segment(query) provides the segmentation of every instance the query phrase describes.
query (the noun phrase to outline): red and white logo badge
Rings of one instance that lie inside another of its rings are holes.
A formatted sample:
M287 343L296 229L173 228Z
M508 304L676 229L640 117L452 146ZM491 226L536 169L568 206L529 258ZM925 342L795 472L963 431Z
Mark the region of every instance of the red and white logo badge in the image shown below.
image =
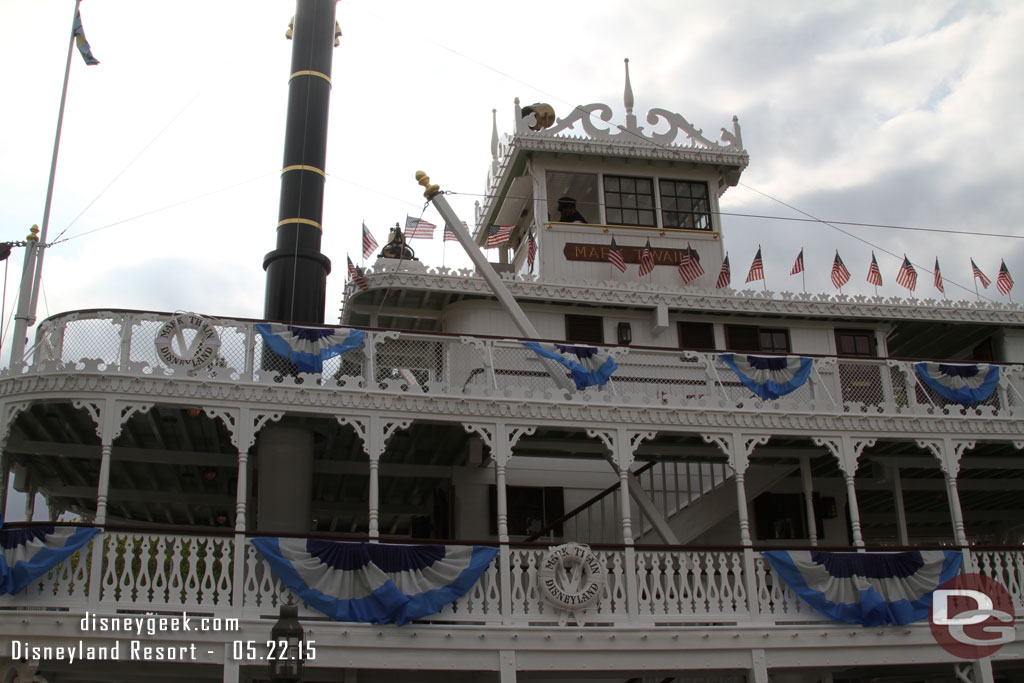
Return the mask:
M936 642L951 654L959 658L973 660L992 655L1007 643L1015 640L1014 607L1011 596L1003 586L992 578L974 573L954 577L933 592L930 619L930 627Z

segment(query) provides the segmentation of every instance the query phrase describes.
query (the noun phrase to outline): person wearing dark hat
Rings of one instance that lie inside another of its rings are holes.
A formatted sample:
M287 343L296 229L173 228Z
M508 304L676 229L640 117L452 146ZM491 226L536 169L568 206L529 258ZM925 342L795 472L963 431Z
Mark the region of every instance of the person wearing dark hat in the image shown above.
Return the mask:
M564 196L558 199L558 209L561 222L572 223L576 222L587 223L587 220L576 210L576 200L568 196Z

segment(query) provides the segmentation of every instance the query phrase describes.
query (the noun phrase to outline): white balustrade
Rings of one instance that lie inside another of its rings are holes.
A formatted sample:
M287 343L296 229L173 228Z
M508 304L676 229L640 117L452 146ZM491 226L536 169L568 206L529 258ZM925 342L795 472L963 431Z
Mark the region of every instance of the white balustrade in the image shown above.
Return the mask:
M147 532L110 532L97 536L92 543L101 543L101 566L91 567L89 547L85 547L17 595L0 597L0 610L50 610L185 611L223 616L268 617L276 615L286 590L251 543L246 543L242 606L232 605L233 538L226 536L197 536ZM593 550L606 574L601 599L580 616L585 624L664 625L693 623L732 624L754 620L775 623L822 622L826 619L803 602L775 575L760 553L754 551L754 587L757 593L748 601L743 549L650 549L636 548L635 567L627 567L627 555L621 550ZM467 594L422 622L494 625L507 621L524 626L565 624L566 613L543 598L538 572L548 549L540 547L510 549L510 614L502 615L499 562L497 557ZM1012 595L1018 617L1024 614L1024 551L1012 549L978 549L971 551L978 572L999 581ZM637 617L630 617L625 578L635 570L638 587ZM89 596L90 571L101 571L100 595ZM302 604L299 616L322 619L322 614Z
M949 402L918 382L911 362L818 357L806 385L775 401L763 401L752 394L716 355L673 349L608 347L619 367L607 386L586 388L583 393L609 393L615 401L681 407L759 410L775 405L780 409L843 413L846 402L891 412L921 412L945 408ZM393 391L442 395L543 395L556 392L540 359L519 340L397 332L372 332L374 343L326 361L319 377L288 379L316 390L358 385L370 391ZM156 353L155 338L169 315L129 311L83 311L54 316L39 326L30 372L47 372L76 370L149 376L154 374L206 381L265 383L289 372L290 366L267 349L250 321L209 319L221 341L215 361L208 369L192 370L167 366ZM999 389L981 405L1001 412L1024 402L1020 366L1008 365L1001 374ZM193 332L186 330L183 339L190 345Z

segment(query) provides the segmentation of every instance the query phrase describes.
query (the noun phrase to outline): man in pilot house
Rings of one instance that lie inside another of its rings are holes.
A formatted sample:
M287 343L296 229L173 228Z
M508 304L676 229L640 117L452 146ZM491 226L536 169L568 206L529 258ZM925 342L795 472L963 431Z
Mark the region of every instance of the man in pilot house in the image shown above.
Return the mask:
M558 199L559 222L567 223L587 223L587 220L576 210L576 200L568 196L564 196Z

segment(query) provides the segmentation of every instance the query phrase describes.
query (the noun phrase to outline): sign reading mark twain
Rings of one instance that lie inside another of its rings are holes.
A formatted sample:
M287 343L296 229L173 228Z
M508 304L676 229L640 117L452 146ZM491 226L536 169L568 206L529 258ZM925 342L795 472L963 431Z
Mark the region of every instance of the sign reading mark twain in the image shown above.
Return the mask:
M566 243L562 251L567 261L603 262L607 261L610 245L605 244ZM678 267L688 249L664 248L653 248L651 250L655 265ZM625 263L639 264L643 246L629 246L618 244L617 247ZM697 254L696 249L690 248L691 258Z
M173 368L182 367L194 370L208 367L216 360L221 344L219 336L214 325L209 321L198 315L190 313L176 316L167 321L158 331L155 341L156 351L161 361Z

